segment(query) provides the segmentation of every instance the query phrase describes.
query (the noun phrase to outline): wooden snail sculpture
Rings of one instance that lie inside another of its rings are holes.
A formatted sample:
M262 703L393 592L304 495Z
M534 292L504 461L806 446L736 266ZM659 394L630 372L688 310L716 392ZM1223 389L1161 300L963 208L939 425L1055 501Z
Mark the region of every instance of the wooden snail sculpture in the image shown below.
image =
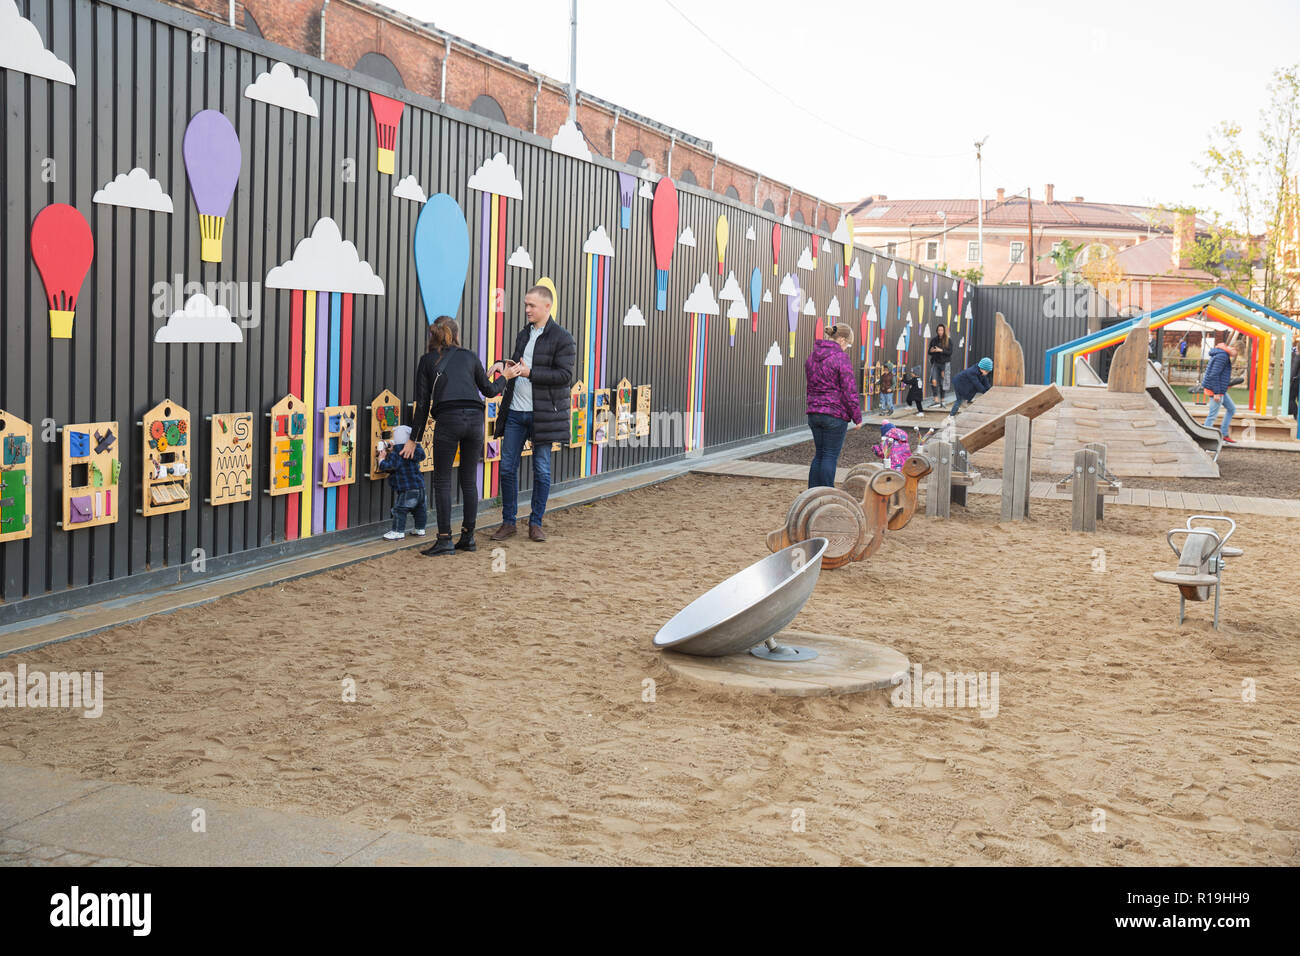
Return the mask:
M916 512L918 481L931 472L933 465L925 455L915 454L907 459L901 472L892 471L877 462L853 466L840 489L824 486L805 490L792 502L783 527L767 534L767 545L772 552L815 537L825 537L829 543L822 560L822 568L833 569L868 558L880 548L886 530L901 530Z

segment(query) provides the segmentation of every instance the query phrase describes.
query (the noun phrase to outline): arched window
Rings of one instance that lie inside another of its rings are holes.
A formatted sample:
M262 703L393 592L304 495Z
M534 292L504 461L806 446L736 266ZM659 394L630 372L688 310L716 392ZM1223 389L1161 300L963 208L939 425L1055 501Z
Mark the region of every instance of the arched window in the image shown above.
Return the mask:
M638 169L644 167L646 158L640 150L632 149L627 158L627 163Z
M481 94L475 98L470 108L470 111L486 118L509 125L503 109L494 98L486 94Z
M733 186L729 185L724 192L724 196L732 199L739 200L740 196L738 190Z
M828 233L832 231L828 221L825 217L821 221L819 228L823 231Z
M773 202L770 198L764 201L762 208L764 212L775 214L775 207Z
M694 185L698 185L696 178L690 169L684 169L678 177L680 182Z
M250 11L245 7L243 11L243 28L249 35L263 38L263 34L259 26Z
M399 87L404 87L404 82L395 65L384 55L372 52L365 54L359 59L354 67L356 71L371 76Z
M791 220L794 224L801 225L805 225L805 220L801 211L795 211L792 215Z

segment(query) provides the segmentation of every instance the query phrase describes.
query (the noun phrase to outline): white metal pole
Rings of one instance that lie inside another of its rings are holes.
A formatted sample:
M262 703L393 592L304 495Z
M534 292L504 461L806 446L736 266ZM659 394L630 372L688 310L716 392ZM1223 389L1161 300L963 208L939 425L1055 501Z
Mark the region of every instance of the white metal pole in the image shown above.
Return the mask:
M571 45L570 68L569 99L569 121L573 123L576 119L576 73L577 51L577 11L578 5L577 0L572 0L571 7Z
M977 156L978 194L978 266L982 273L984 264L983 257L983 206L982 183L982 147L987 140L987 135L983 140L977 141L975 145Z

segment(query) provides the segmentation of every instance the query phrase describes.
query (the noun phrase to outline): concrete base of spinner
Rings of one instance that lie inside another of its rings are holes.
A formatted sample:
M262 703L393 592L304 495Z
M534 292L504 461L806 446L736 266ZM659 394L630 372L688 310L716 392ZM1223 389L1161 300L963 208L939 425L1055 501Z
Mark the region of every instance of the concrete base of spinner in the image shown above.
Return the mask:
M816 696L889 690L893 675L908 672L908 658L893 649L863 640L784 629L774 637L778 643L817 651L817 659L788 662L759 659L747 653L708 658L667 651L662 652L663 660L674 674L712 688L746 693L788 696Z

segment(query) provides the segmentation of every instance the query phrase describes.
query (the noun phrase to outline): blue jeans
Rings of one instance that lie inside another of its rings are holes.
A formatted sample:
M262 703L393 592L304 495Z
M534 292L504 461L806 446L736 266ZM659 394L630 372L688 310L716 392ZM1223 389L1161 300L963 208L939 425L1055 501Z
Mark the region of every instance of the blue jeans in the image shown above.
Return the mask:
M533 482L532 486L530 524L541 526L551 483L551 442L537 442L533 434L533 413L508 410L501 453L499 476L502 502L502 519L505 524L514 524L517 519L518 471L525 440L532 439Z
M393 506L391 512L393 520L392 531L404 534L408 512L412 513L414 530L424 531L427 523L427 513L425 492L423 488L395 493Z
M1236 410L1235 405L1229 394L1225 392L1221 401L1212 395L1209 400L1207 417L1205 423L1205 427L1214 427L1213 423L1221 407L1227 411L1221 428L1221 434L1225 437L1229 435L1229 427Z
M836 468L848 428L848 422L831 415L820 413L809 413L807 417L814 441L815 453L810 467L808 487L834 486Z
M895 408L893 396L891 392L881 392L880 395L881 402L884 410L892 414L894 412Z
M956 417L959 408L964 402L969 404L973 401L973 397L964 400L959 393L954 393L954 403L949 413L949 417Z

